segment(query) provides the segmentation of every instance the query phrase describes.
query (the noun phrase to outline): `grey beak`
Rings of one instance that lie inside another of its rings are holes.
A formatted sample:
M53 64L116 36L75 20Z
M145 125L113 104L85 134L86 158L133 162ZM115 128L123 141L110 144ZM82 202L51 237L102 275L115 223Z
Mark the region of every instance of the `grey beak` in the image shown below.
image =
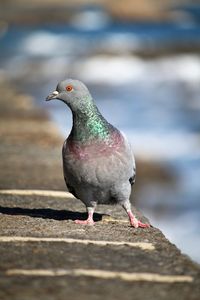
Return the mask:
M54 91L54 92L47 96L46 101L49 101L53 99L56 99L58 94L59 94L58 91Z

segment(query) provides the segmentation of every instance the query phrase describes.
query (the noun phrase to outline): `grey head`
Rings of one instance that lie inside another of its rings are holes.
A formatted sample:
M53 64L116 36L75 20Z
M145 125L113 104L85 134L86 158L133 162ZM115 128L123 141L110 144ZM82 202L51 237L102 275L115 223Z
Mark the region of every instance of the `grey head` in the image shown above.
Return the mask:
M88 102L88 104L92 102L92 98L88 89L87 88L81 81L72 79L67 79L58 83L58 84L55 91L49 95L46 99L46 101L49 101L53 99L57 99L62 101L68 105L73 111L79 109L84 105L85 106Z

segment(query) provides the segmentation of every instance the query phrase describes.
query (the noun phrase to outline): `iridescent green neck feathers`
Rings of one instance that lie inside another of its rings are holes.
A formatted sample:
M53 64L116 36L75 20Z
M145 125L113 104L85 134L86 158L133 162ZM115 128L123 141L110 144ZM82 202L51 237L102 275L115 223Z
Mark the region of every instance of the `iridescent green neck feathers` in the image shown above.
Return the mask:
M73 117L73 126L70 134L69 139L78 142L83 142L81 143L89 142L95 139L104 141L108 139L110 135L113 130L114 129L112 125L107 122L103 117L96 106L91 97L87 97L82 103L85 104L80 107L74 111L72 109Z

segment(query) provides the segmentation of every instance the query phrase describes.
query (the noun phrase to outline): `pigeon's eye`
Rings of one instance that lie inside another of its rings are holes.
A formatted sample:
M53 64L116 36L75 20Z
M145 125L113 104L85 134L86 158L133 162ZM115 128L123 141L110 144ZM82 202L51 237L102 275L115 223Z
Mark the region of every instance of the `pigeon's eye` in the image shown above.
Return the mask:
M71 91L73 90L73 86L72 85L68 85L67 87L66 85L66 91L70 92Z

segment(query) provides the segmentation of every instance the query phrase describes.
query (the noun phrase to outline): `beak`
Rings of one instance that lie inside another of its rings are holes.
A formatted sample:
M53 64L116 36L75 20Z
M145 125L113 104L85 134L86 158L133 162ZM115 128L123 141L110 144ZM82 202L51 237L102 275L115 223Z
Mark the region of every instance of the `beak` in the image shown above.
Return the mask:
M48 96L47 95L46 101L49 101L53 99L56 99L58 94L59 94L58 91L55 91L52 93Z

